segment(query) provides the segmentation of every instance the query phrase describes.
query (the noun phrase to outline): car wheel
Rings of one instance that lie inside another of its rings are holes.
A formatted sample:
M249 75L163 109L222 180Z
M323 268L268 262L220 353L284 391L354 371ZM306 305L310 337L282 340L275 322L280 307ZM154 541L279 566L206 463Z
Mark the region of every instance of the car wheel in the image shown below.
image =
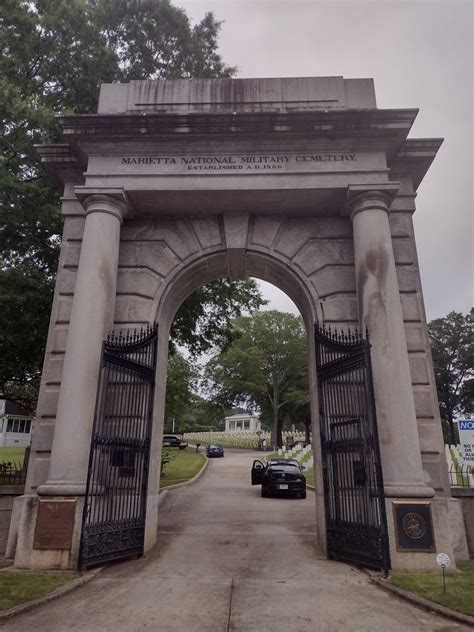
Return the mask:
M270 496L268 492L267 491L263 489L263 486L261 489L261 497L264 498L268 498Z
M307 493L305 489L304 491L300 492L299 496L300 496L301 499L306 499L307 495Z

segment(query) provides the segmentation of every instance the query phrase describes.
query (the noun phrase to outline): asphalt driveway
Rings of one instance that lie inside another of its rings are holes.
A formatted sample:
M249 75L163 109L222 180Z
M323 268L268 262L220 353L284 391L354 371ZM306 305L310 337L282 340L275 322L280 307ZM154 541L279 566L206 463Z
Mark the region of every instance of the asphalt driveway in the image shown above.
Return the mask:
M468 628L428 613L395 598L372 585L365 574L344 564L325 560L318 547L315 532L315 500L311 492L306 499L261 499L259 487L250 487L250 468L255 455L244 451L226 451L226 458L212 460L204 476L194 485L170 492L161 507L158 545L148 557L110 566L91 582L62 598L3 624L2 628L22 632L132 632L139 631L174 632L362 632L434 631L457 632Z

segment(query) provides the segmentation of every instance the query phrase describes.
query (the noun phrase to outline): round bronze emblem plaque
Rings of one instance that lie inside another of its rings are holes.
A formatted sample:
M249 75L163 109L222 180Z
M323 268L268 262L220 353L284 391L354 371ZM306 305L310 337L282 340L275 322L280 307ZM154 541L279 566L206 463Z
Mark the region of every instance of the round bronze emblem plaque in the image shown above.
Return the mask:
M427 528L426 522L424 518L419 513L411 512L404 515L402 521L402 528L405 535L410 538L417 540L422 538L426 534Z

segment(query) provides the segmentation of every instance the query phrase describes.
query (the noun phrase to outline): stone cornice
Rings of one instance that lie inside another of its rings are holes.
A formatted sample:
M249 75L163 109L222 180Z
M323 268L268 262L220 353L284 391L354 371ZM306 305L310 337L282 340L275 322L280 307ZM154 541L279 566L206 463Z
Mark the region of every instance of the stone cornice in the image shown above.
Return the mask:
M406 139L395 156L387 163L391 171L391 177L398 179L409 176L412 180L414 191L416 191L431 165L444 139L440 138L431 138L427 139Z
M418 112L416 109L393 109L392 110L350 110L303 112L281 112L182 114L141 114L88 115L60 116L59 121L63 128L64 136L82 140L94 137L123 139L130 136L150 135L170 137L185 135L240 135L263 136L274 135L279 138L296 137L301 135L305 137L342 136L360 137L365 135L376 136L388 136L399 143L405 140Z
M84 173L87 167L87 159L78 151L73 151L70 145L66 144L51 144L49 145L35 145L35 148L41 158L41 163L46 170L56 182L57 184L62 185L66 182L81 184L84 182Z

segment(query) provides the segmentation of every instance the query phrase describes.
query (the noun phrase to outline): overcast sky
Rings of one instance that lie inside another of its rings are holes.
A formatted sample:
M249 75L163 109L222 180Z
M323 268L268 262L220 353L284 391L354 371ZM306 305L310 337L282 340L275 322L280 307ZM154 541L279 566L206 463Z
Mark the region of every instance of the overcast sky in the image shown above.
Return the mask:
M174 4L183 7L193 22L201 20L207 11L212 11L218 19L224 21L219 40L219 50L227 64L238 66L238 77L323 76L374 77L378 108L420 108L410 137L445 137L444 144L418 191L417 208L414 218L420 266L428 320L443 316L452 310L467 312L474 303L473 208L473 66L473 0L373 0L326 1L309 0L174 0ZM265 293L276 309L291 309L292 303L265 283Z

